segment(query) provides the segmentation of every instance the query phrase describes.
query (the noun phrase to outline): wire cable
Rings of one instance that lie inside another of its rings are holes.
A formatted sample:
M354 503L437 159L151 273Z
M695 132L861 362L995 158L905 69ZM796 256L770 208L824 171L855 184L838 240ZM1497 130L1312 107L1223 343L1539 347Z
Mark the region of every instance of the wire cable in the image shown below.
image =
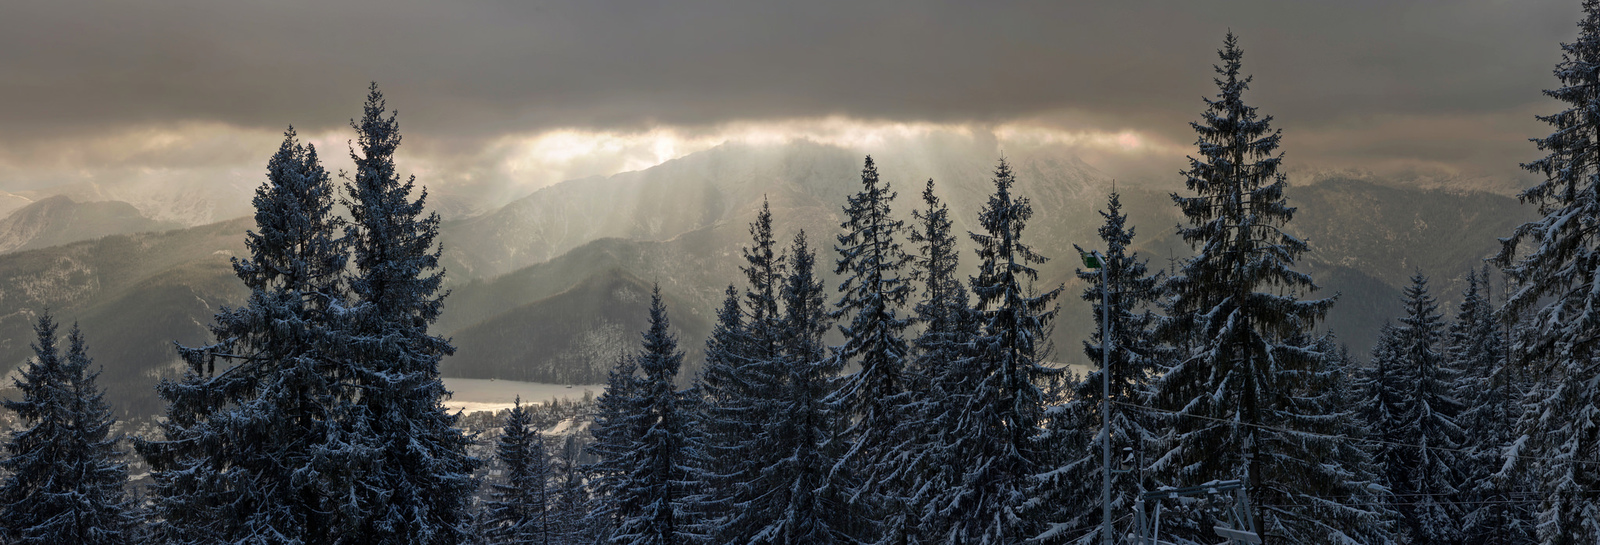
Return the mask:
M1158 413L1210 421L1232 425L1246 426L1293 435L1299 435L1351 442L1359 442L1373 444L1468 454L1478 454L1476 450L1431 446L1402 443L1392 441L1308 432L1260 424L1250 423L1160 409L1119 401L1112 401L1113 404ZM1518 455L1511 455L1507 457L1523 460L1558 463L1600 465L1600 461L1582 460L1563 460L1555 458Z

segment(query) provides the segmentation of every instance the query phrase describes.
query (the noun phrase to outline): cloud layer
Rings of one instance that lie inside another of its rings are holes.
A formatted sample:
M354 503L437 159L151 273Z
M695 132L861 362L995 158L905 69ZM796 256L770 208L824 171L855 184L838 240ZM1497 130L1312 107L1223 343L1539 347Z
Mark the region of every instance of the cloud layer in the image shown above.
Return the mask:
M1578 4L1569 0L1465 0L1448 2L1223 0L1203 2L966 2L805 2L562 0L360 1L20 1L8 3L0 25L0 135L0 158L15 174L0 187L40 184L31 172L67 159L125 167L129 161L160 160L161 167L264 158L254 143L294 124L307 134L332 134L357 112L367 81L378 80L401 115L412 153L458 162L506 151L531 138L560 139L562 134L639 136L615 147L634 148L668 130L676 141L729 131L728 126L842 119L883 126L1046 127L1055 134L1108 135L1187 145L1187 125L1200 111L1221 37L1229 28L1241 36L1247 71L1256 76L1250 100L1278 119L1291 159L1316 168L1401 168L1474 176L1515 176L1515 163L1536 155L1525 139L1544 131L1530 116L1552 108L1540 95L1560 54L1557 43L1575 36ZM59 149L165 132L182 139L205 138L220 125L247 136L160 153L142 141L77 155Z

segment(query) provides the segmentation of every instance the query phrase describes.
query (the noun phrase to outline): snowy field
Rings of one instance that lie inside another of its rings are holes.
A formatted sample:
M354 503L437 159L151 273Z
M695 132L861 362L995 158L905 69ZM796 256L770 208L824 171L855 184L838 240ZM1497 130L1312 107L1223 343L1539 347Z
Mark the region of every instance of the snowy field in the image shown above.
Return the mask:
M452 411L460 410L466 413L482 411L497 411L511 408L516 397L520 395L524 403L545 403L554 398L580 399L587 391L598 397L604 390L605 385L569 385L486 379L444 378L445 387L453 393L452 398L444 401L443 405Z

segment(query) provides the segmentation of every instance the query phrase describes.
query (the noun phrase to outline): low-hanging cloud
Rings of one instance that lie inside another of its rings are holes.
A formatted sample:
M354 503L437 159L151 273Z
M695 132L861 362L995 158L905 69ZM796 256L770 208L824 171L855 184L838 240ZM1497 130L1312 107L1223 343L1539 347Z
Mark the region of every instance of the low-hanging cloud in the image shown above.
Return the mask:
M1381 0L1319 1L1115 2L800 2L560 0L554 1L240 1L168 0L153 2L23 0L10 3L0 23L0 101L0 125L58 127L200 119L251 126L336 125L347 119L369 80L379 80L412 122L436 131L468 134L569 126L602 127L711 124L736 119L842 116L937 121L1001 120L1070 107L1141 119L1191 116L1205 87L1222 33L1231 28L1242 36L1248 70L1258 75L1261 99L1301 123L1317 124L1348 115L1493 110L1537 100L1558 55L1556 41L1574 35L1578 3L1566 0L1411 2Z
M1525 139L1544 130L1530 116L1551 108L1538 91L1554 85L1549 70L1560 57L1557 43L1576 35L1577 2L1568 0L1352 1L1078 2L802 2L562 0L356 1L167 0L154 2L24 0L7 4L0 26L0 142L0 159L21 175L0 183L29 185L27 172L64 157L126 166L143 161L181 167L186 153L201 162L258 160L258 147L292 123L306 134L337 134L357 112L367 82L377 80L402 118L409 153L435 159L442 177L549 176L627 168L703 146L740 125L789 128L828 119L852 120L861 126L1034 127L1056 137L1121 139L1169 155L1194 140L1186 125L1202 110L1221 36L1230 29L1242 36L1246 71L1256 75L1250 101L1278 119L1291 161L1320 168L1364 168L1378 164L1513 177L1516 163L1534 155ZM89 155L37 149L103 143L130 135L216 136L220 126L249 137L171 149L126 142L131 155L107 148ZM560 168L518 158L593 145Z

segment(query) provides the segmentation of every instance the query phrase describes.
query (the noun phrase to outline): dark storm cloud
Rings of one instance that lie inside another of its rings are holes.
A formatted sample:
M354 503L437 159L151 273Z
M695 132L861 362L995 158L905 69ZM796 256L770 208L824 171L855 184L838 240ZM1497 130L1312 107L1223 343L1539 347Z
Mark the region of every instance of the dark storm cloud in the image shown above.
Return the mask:
M600 0L553 1L349 2L86 2L20 0L0 8L0 126L8 135L90 131L106 127L177 121L218 121L246 127L333 127L356 114L366 81L378 80L411 128L464 137L558 126L614 128L840 114L870 120L994 121L1065 110L1087 112L1101 124L1157 131L1179 138L1201 106L1222 34L1230 27L1241 36L1260 105L1296 128L1334 127L1384 115L1464 115L1511 111L1540 100L1537 90L1549 86L1559 41L1575 35L1577 1L1464 1L948 2L659 2Z

